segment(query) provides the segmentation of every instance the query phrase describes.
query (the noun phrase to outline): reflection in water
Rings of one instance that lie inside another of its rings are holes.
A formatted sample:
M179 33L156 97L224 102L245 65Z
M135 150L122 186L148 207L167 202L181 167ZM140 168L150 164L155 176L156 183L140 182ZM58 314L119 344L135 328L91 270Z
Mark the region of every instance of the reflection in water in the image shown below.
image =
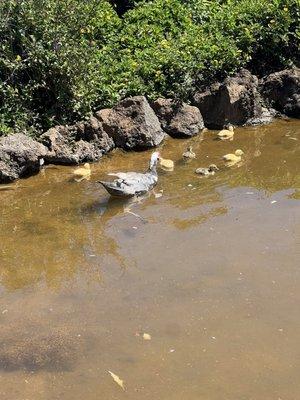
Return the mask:
M205 214L201 214L189 219L176 219L176 217L173 221L173 224L179 229L187 229L200 224L206 222L209 218L218 216L224 214L226 214L227 210L226 207L218 207L214 208Z
M119 246L115 239L109 236L106 229L112 218L124 214L124 208L128 203L110 199L103 202L95 201L88 203L82 196L76 201L67 201L67 206L64 200L59 186L43 193L41 197L38 193L36 198L23 200L23 196L16 200L12 210L20 215L19 219L13 219L13 214L5 216L2 221L3 227L0 231L5 235L2 241L2 267L0 272L2 284L8 288L15 289L35 283L44 278L49 285L56 286L65 281L73 278L75 274L83 270L94 268L101 269L101 263L102 255L113 257L121 269L126 267L126 261L119 251ZM73 189L71 184L69 189Z
M92 166L91 181L73 182L71 168L46 166L42 174L15 183L0 191L0 281L0 400L49 399L77 400L120 399L126 396L132 400L173 399L253 399L257 400L296 399L300 389L298 377L300 369L297 351L300 329L298 304L300 300L299 248L300 230L299 220L300 152L299 121L280 121L269 126L237 129L233 141L214 141L216 132L208 131L203 136L185 140L168 139L161 147L162 156L176 161L174 172L159 171L159 184L153 193L137 202L110 199L96 181L115 170L144 170L148 165L149 153L126 153L117 151ZM238 147L246 153L242 164L230 168L224 167L222 154L232 153ZM216 163L221 169L212 177L202 178L195 174L194 169ZM126 392L120 391L108 375L108 369L126 381ZM198 157L188 163L182 162L181 154L191 144ZM146 332L153 338L146 342L137 333Z

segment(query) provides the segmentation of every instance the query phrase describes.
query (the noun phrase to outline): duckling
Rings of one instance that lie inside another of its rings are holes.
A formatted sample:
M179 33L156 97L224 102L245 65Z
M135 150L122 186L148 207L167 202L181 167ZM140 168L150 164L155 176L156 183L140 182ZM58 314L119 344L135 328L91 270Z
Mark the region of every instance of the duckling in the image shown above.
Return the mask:
M159 161L160 165L162 168L163 169L167 171L173 171L174 169L174 164L173 160L169 159L165 159L161 157L160 157Z
M195 171L196 174L199 174L205 176L214 175L216 170L217 172L219 169L215 164L211 164L208 168L197 168Z
M227 154L222 157L225 162L229 164L227 165L233 165L241 161L241 158L244 153L242 150L238 149L239 150L236 150L234 154Z
M228 125L228 129L224 129L220 131L217 135L218 139L223 140L233 140L234 133L234 129L232 125Z
M89 179L91 174L91 170L90 165L89 163L85 163L83 166L83 167L76 168L73 172L73 175L77 178L79 178L79 181L85 179Z
M182 154L182 156L185 160L192 159L196 158L196 154L192 151L192 146L188 146L187 149L187 151Z

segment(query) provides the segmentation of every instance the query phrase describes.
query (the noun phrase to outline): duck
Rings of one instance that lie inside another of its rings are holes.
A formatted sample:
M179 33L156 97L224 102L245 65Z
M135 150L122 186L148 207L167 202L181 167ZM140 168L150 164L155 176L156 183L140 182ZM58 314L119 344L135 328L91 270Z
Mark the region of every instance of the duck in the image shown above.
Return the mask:
M196 174L199 174L205 176L214 175L216 170L217 171L220 169L214 164L212 164L208 166L210 167L204 168L197 168L195 171Z
M193 152L192 147L193 146L188 146L186 151L182 154L182 156L185 160L192 159L196 158L196 154Z
M228 125L228 129L224 129L220 131L217 135L218 139L223 140L233 140L234 133L234 129L232 125Z
M163 170L169 171L173 171L174 169L174 161L170 159L165 159L161 157L160 156L159 163L160 165Z
M231 165L233 165L241 161L242 157L242 155L245 153L241 150L239 149L237 150L236 150L234 154L227 154L222 157L225 162Z
M144 173L136 172L122 172L110 173L107 175L116 177L118 178L110 182L106 181L98 181L106 190L111 196L118 197L130 197L139 196L145 194L153 188L155 187L158 181L158 177L156 168L158 162L160 158L160 153L157 151L151 154L148 170Z
M73 175L78 178L86 178L90 177L91 173L90 163L85 163L83 166L83 167L76 168L73 172Z

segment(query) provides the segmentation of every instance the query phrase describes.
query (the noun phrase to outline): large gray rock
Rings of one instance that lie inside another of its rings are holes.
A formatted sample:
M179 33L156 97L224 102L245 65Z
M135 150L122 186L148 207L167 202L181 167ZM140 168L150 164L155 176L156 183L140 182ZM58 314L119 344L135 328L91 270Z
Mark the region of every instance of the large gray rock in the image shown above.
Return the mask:
M104 130L114 141L117 147L120 147L127 150L140 150L150 148L159 145L165 137L165 134L161 127L160 122L144 96L134 96L123 100L111 109L100 110L96 114L96 116L102 124Z
M48 163L69 164L74 164L91 161L91 162L99 160L102 156L114 147L114 142L104 131L101 124L97 118L91 117L89 121L81 122L71 126L57 126L50 129L41 136L42 143L49 149L45 159Z
M199 109L195 106L191 106L185 103L177 102L172 99L159 98L151 104L151 105L157 116L164 130L171 136L176 138L185 137L191 137L197 135L204 128L204 124L202 116Z
M248 70L243 69L233 77L229 77L222 83L215 83L201 92L196 93L194 97L194 104L199 108L204 120L205 125L210 128L220 128L229 123L236 125L241 125L257 123L266 123L272 121L272 116L264 106L261 96L258 90L258 78L250 73Z
M261 80L260 87L260 92L269 104L277 110L286 115L291 117L300 118L300 68L293 68L291 69L287 69L279 72L273 73Z
M39 171L40 165L39 160L46 155L47 149L41 144L22 133L17 133L1 138L0 141L0 183L10 182L24 176L33 174Z

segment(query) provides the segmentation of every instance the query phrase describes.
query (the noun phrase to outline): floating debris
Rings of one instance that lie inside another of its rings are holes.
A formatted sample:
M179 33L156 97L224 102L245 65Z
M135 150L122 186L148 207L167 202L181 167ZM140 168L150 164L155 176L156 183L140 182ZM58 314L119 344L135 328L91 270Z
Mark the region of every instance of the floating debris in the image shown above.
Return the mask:
M15 190L18 188L15 186L11 186L7 185L3 186L5 185L0 185L0 190L7 191L11 190Z
M115 382L116 383L125 391L124 382L119 376L108 370L108 372L111 376Z
M147 333L143 333L143 339L146 340L151 340L151 335Z
M132 215L140 219L142 222L146 223L149 221L138 214L131 211L130 209L126 208L125 207L124 212Z

